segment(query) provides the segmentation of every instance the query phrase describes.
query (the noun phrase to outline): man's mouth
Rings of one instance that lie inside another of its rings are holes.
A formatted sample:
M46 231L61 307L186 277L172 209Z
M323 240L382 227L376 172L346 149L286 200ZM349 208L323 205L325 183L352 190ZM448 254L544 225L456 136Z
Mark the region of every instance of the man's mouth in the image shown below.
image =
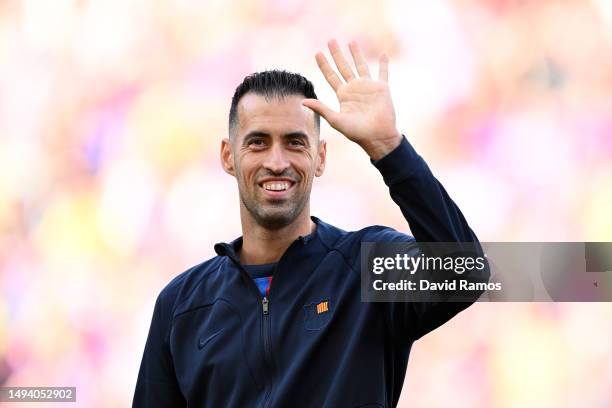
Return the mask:
M295 185L295 182L288 180L270 180L259 183L259 185L269 196L276 197L280 197L282 196Z
M267 183L263 183L262 186L265 190L272 191L282 191L286 190L290 187L290 183L286 182L269 182Z

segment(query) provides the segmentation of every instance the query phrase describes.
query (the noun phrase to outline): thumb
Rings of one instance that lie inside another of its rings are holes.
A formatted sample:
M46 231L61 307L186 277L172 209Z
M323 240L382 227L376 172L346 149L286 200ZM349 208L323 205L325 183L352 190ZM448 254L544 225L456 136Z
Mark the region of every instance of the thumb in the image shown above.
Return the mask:
M311 109L317 113L325 119L332 127L338 113L334 111L328 107L323 103L317 99L305 99L302 101L302 105L307 107Z

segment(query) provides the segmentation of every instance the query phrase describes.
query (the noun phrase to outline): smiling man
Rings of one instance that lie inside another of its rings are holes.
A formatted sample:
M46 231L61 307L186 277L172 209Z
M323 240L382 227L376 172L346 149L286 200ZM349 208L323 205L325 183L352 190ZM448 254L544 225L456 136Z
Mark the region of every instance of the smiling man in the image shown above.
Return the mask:
M300 75L281 71L265 71L248 76L236 89L229 114L229 137L222 141L221 162L225 171L236 179L239 190L242 237L215 246L217 256L180 274L166 286L158 296L136 386L133 407L393 407L398 403L412 343L465 309L470 303L364 303L360 298L361 242L478 242L465 219L426 164L396 128L395 114L387 82L388 60L381 55L377 80L373 78L355 42L349 45L355 68L351 67L335 41L328 44L338 75L321 52L315 56L319 67L338 98L341 110L335 112L318 100L311 83ZM325 172L326 144L319 136L320 116L349 140L360 145L379 171L410 226L414 237L380 226L370 226L356 232L346 232L310 215L309 199L314 178Z
M297 75L281 71L269 71L248 76L236 91L230 111L230 138L223 140L221 154L223 169L237 179L239 189L241 218L244 236L241 257L242 262L259 263L278 259L291 240L300 235L307 235L315 225L310 219L309 199L314 176L323 175L325 163L326 144L319 139L320 116L302 105L305 97L316 98L312 85L305 79ZM277 243L273 249L259 242L262 238Z

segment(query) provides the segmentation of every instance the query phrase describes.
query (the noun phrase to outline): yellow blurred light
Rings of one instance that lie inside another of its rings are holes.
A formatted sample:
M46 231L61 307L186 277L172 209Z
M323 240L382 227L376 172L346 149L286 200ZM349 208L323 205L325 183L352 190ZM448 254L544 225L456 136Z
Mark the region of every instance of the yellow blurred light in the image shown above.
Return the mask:
M59 195L47 205L43 213L40 223L34 233L34 239L39 250L46 260L68 261L87 256L100 250L101 248L98 229L95 220L97 201L93 194L83 192L70 194Z
M586 229L586 236L588 241L612 241L612 166L602 171L599 175L594 174L590 187L586 192L587 196L587 202L584 214Z
M140 97L130 115L128 128L130 154L138 155L149 161L160 171L161 175L171 175L188 163L196 160L201 154L203 140L207 131L201 118L206 117L203 106L190 105L188 96L172 85L163 85L151 89Z

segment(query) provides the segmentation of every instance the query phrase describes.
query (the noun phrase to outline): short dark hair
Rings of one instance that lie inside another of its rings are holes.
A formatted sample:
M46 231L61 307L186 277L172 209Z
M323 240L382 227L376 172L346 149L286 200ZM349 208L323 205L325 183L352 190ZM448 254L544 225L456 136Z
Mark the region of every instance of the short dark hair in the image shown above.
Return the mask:
M234 131L238 117L237 107L240 100L244 95L250 92L263 96L267 99L272 98L281 98L291 95L301 95L307 98L317 99L313 84L307 79L301 75L283 70L268 70L247 75L242 82L236 89L232 99L229 115L229 128L230 138ZM317 132L320 130L320 115L314 111L315 125Z

